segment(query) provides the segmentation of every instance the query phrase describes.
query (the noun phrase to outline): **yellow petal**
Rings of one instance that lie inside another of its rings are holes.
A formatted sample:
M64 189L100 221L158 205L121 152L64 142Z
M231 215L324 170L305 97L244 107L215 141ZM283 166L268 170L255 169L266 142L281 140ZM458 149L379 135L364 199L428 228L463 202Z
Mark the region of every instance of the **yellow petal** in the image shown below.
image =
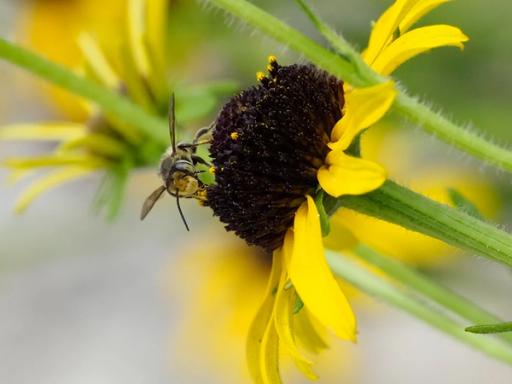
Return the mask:
M384 83L369 87L363 88L355 88L351 90L346 94L344 107L345 115L338 121L333 129L331 136L332 143L328 143L331 149L339 149L344 150L349 147L353 140L360 132L379 121L386 113L392 105L397 93L395 89L392 80Z
M392 41L392 38L395 31L411 9L419 0L397 0L394 4L389 7L379 18L374 25L369 40L368 46L363 55L363 59L371 66L374 61L386 45Z
M167 58L166 54L167 46L167 28L169 0L153 0L147 1L146 30L148 57L151 63L152 69L150 72L150 82L157 100L165 100L167 103L168 93L167 82L161 80L167 78Z
M49 174L34 183L24 191L18 200L15 207L15 211L19 213L23 212L30 205L32 201L43 193L64 183L87 175L93 173L96 169L91 167L69 166Z
M109 157L121 157L128 149L119 141L109 136L97 133L90 133L83 137L68 141L62 144L59 149L64 151L71 150L78 148L84 148L96 154L100 154Z
M98 43L92 36L84 32L78 36L77 42L87 63L87 64L97 78L106 86L112 89L117 89L120 83L120 80L108 61Z
M274 308L274 320L275 326L280 342L290 355L298 368L303 374L311 380L315 380L318 378L311 368L312 362L305 358L298 349L292 331L291 318L294 316L293 311L293 301L296 297L292 295L293 291L292 287L285 288L287 281L287 274L283 273L281 278Z
M385 169L375 162L350 156L339 150L329 152L326 159L327 165L320 168L317 175L320 186L330 195L334 197L338 197L342 195L358 195L366 193L379 188L384 182L386 178L386 173Z
M384 75L388 75L404 62L417 55L434 48L445 46L455 46L463 49L463 42L468 41L468 37L462 33L461 29L448 25L435 25L433 26L423 27L412 30L406 33L385 48L373 64L373 68L378 72Z
M428 13L439 6L451 0L421 0L416 3L403 19L399 26L400 32L402 34L406 32L411 26Z
M282 382L279 370L279 341L277 333L273 323L271 321L268 325L262 340L261 345L260 363L263 381L263 384L281 384Z
M78 123L62 122L53 122L49 123L40 123L18 124L3 126L0 130L0 140L37 140L60 141L75 139L84 135L86 130L86 126Z
M128 0L128 23L127 21L128 28L128 35L130 46L130 51L138 71L146 78L150 71L150 64L146 49L145 36L145 22L146 8L145 10L146 0Z
M83 155L67 154L64 155L58 154L33 157L15 158L6 158L3 163L6 167L24 169L40 167L44 167L64 165L80 165L90 167L98 167L103 166L107 163L101 159L95 157Z
M324 326L334 331L337 336L341 338L356 341L356 321L350 305L333 276L325 259L318 211L312 198L307 195L307 201L300 206L295 215L294 226L293 252L289 265L289 274L293 284L305 306L319 321Z
M275 291L279 284L282 271L282 254L281 250L274 251L272 267L266 291L264 300L252 322L249 331L246 344L246 355L249 372L251 377L255 383L259 384L264 383L264 377L261 364L260 364L263 347L262 342L267 331L269 323L271 323L272 310L274 305L275 297Z

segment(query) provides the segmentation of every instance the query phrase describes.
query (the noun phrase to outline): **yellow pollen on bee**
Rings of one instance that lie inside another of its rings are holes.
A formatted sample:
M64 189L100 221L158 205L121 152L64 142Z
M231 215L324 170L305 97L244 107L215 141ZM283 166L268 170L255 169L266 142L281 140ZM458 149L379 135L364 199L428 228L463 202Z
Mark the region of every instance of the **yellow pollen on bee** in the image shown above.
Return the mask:
M273 63L277 62L277 57L273 55L269 55L268 58L268 60L269 64L273 64Z
M268 72L271 72L273 69L273 67L270 63L266 68Z
M239 136L240 135L236 132L233 132L230 134L230 138L233 140L237 140Z
M266 75L265 77L265 73L264 73L260 71L256 73L256 77L258 81L263 81L261 80L265 79Z
M213 166L211 166L208 170L209 173L213 175L216 173L216 168Z

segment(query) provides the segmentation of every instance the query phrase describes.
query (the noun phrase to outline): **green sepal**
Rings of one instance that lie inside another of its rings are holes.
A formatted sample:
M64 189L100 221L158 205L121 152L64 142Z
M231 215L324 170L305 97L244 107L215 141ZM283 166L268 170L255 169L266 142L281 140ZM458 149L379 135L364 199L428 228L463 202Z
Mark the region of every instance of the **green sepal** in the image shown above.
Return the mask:
M293 314L296 315L301 311L304 306L304 304L302 300L299 295L296 295L296 298L293 309Z
M324 201L324 191L321 189L319 189L315 196L315 202L319 215L321 227L322 235L323 237L327 236L330 232L330 226L329 215L328 215L324 206L323 199Z
M458 208L462 210L466 213L472 216L481 220L485 220L483 216L475 204L468 199L462 194L454 188L448 188L448 192L451 202Z

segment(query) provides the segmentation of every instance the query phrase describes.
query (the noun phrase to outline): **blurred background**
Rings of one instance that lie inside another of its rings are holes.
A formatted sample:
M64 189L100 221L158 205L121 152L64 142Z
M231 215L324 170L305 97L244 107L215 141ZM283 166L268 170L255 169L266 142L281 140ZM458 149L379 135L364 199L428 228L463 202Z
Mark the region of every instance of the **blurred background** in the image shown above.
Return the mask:
M228 235L210 212L191 200L181 203L192 231L186 232L172 199L163 198L143 224L137 219L143 200L159 183L156 161L130 173L120 211L112 220L94 212L92 205L102 180L101 172L58 187L39 197L21 216L12 212L16 201L30 182L30 176L13 185L6 169L1 168L0 228L0 383L13 384L36 383L248 383L243 353L247 325L259 303L269 269L267 258ZM472 124L482 134L504 144L511 144L512 56L512 3L504 0L451 1L428 16L424 22L448 23L459 26L471 38L463 52L447 48L419 57L398 70L396 76L412 93L423 97L457 121ZM332 350L322 355L317 369L321 383L511 383L512 370L414 319L351 289L351 299L360 321L358 345L334 342ZM255 73L265 67L267 54L276 54L282 65L304 60L200 1L171 1L164 31L168 35L166 68L174 84L205 84L222 79L241 89L255 83ZM424 134L421 130L391 117L363 137L363 153L384 163L393 179L448 203L447 188L455 188L476 204L485 216L510 230L510 176L488 168ZM102 3L91 0L0 0L0 34L76 71L82 64L76 42L83 30L100 40L107 52L120 38L127 7L124 0ZM420 268L437 280L505 318L512 319L510 271L472 255L462 255L439 243L350 213L342 213L362 239L385 252ZM80 101L3 62L0 66L0 126L49 121L83 122L87 118ZM391 1L375 0L318 0L313 2L319 13L360 48L365 47L371 23ZM226 89L208 100L199 98L204 109L179 126L182 138L191 138L195 129L209 124L230 94ZM293 1L253 1L318 40L322 41ZM56 143L29 141L18 142L0 139L0 158L48 153ZM302 382L300 378L284 369L291 382Z

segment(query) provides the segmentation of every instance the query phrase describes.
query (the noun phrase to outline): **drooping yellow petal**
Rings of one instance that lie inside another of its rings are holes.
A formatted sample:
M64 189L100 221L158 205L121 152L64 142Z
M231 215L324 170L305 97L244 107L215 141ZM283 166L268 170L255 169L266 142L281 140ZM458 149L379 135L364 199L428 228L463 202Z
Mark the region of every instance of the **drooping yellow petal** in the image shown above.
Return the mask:
M352 89L345 95L345 115L336 123L331 134L331 142L329 146L332 150L337 149L346 150L350 145L355 137L362 131L375 123L383 117L392 105L397 93L395 89L392 80L384 83L369 87Z
M463 49L463 42L467 41L468 37L462 33L461 29L447 25L435 25L433 26L423 27L412 30L403 35L386 47L375 61L373 67L376 71L384 75L390 74L399 66L406 61L415 56L431 49L444 46L455 46Z
M350 156L339 150L329 152L326 158L327 165L322 166L318 171L317 176L320 186L330 195L334 197L338 197L342 195L359 195L369 192L378 188L384 183L387 175L385 169L378 164L374 162L360 158Z
M48 123L13 124L0 128L0 140L34 140L63 141L75 139L84 135L87 127L83 124L67 122L50 122Z
M21 181L34 174L34 170L26 169L14 169L9 172L9 173L6 180L8 185L12 185L16 184Z
M420 19L434 9L443 4L452 0L419 0L405 16L399 26L400 33L403 34L414 24Z
M321 324L334 331L337 336L341 338L356 341L356 321L350 305L333 276L325 259L318 211L312 198L307 195L307 201L300 206L296 213L294 222L293 251L289 266L289 274L292 282L305 305L305 308L317 318Z
M263 384L281 384L282 382L279 369L279 340L278 335L273 323L269 322L261 343L260 364L263 380Z
M276 330L281 344L288 352L296 365L303 374L311 380L315 380L318 378L311 368L312 362L302 355L302 353L298 350L292 330L293 305L292 300L297 299L293 294L294 290L292 286L287 287L287 273L282 273L276 297L274 309L274 321ZM287 257L285 256L283 261L284 263L283 268L286 269ZM283 249L283 253L285 253L286 249Z
M43 193L64 183L85 176L94 172L97 168L74 166L69 166L51 173L29 186L22 194L17 201L15 206L15 210L17 213L21 213L26 210L28 206L32 203L32 201Z
M365 62L371 66L374 61L383 49L391 41L395 31L411 9L420 0L397 0L394 4L389 7L379 18L374 25L369 40L368 46L363 55Z
M87 64L97 78L106 86L112 89L117 89L120 83L120 80L108 61L98 43L92 36L84 32L78 36L77 42L85 59Z
M267 331L268 326L271 321L272 312L275 300L275 291L278 287L282 271L282 254L281 250L275 250L273 257L272 267L267 287L264 300L252 322L249 330L246 345L246 355L249 372L251 377L256 384L264 383L264 377L261 365L261 356L263 349L262 342Z

